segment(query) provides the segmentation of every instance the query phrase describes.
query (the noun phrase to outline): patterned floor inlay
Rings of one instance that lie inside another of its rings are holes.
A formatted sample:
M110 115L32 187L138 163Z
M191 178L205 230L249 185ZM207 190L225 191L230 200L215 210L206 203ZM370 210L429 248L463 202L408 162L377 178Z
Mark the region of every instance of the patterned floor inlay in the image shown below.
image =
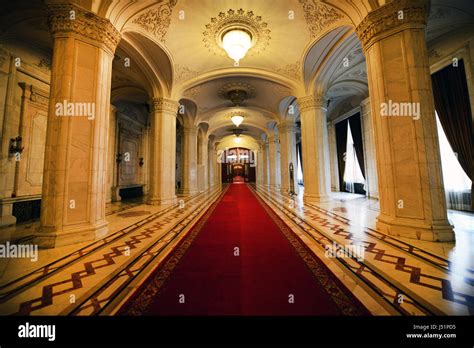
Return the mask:
M364 248L365 257L362 261L346 257L340 260L350 270L375 291L399 308L401 314L444 314L467 315L474 313L474 282L472 270L455 267L447 260L404 242L398 240L373 229L356 227L349 219L342 217L314 205L306 204L265 188L258 187L257 192L276 212L299 227L306 235L311 237L311 241L325 248L329 245L334 245L338 248L344 248L350 245Z

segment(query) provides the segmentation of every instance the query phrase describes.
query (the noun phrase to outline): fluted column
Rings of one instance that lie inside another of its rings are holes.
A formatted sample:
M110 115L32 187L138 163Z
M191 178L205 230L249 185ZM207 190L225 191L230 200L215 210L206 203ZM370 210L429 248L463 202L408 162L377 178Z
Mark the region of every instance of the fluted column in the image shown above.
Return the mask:
M263 185L264 181L263 165L263 152L262 147L265 145L261 144L259 150L255 151L256 153L256 168L255 166L256 174L256 184L259 185Z
M199 183L199 190L204 191L209 188L208 177L208 137L203 136L198 147L198 151L200 151L200 163L198 163Z
M335 127L333 123L329 121L328 126L328 134L329 148L330 164L331 186L331 191L339 191L339 179L338 172L337 149Z
M183 127L183 189L183 193L188 195L198 193L197 163L197 127Z
M107 145L109 121L112 63L115 49L121 36L109 21L79 7L71 4L48 4L49 21L53 38L53 58L51 75L49 109L47 128L40 228L37 232L35 242L42 247L53 247L90 240L104 236L107 232L107 222L105 218L105 210L107 183ZM75 15L74 20L70 17L73 10ZM71 115L69 105L75 109ZM86 106L81 111L78 106Z
M269 184L272 189L278 190L280 182L279 177L279 162L277 158L278 154L278 138L275 134L268 137L269 171Z
M303 167L304 191L304 200L310 202L323 202L329 200L330 186L330 169L326 114L326 100L324 97L309 96L300 98L299 97L298 102L300 110L301 130L302 154L304 166Z
M176 143L176 118L178 107L178 102L164 98L154 98L151 103L151 113L150 118L151 122L150 133L150 164L149 193L148 204L153 205L172 204L176 202L175 187Z
M269 146L268 141L263 144L262 149L262 159L263 159L261 163L263 176L263 185L268 186L270 182L269 179Z
M208 185L211 189L215 184L215 168L214 161L215 163L214 155L213 146L211 141L209 141L207 149L208 153Z
M364 151L364 158L366 178L366 189L368 197L377 198L379 197L378 190L376 160L376 156L373 124L371 119L370 98L367 98L360 103L361 109L361 120Z
M395 0L372 12L361 22L356 31L362 43L366 59L369 85L371 110L375 134L378 179L379 187L380 211L377 221L377 227L385 233L419 239L435 241L450 241L454 239L452 227L448 222L441 168L432 89L424 31L429 8L429 0ZM406 108L402 116L396 116L393 105Z
M112 201L112 193L116 184L116 147L117 149L116 142L117 114L116 108L112 105L110 105L109 130L108 137L107 170L107 183L106 202L109 203Z
M286 193L291 192L298 193L298 187L296 175L297 171L296 139L296 125L292 121L282 124L278 126L280 142L280 155L281 191ZM290 178L290 163L293 167L293 184L291 187Z

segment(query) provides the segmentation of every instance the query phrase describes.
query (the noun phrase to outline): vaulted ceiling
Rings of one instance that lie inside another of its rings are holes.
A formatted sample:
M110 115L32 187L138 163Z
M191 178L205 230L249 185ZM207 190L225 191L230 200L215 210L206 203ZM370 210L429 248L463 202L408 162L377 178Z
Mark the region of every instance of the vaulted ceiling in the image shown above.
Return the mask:
M243 126L247 135L258 142L277 124L287 117L286 108L296 97L314 93L323 93L331 100L328 114L337 113L368 96L367 77L364 55L354 30L367 13L389 1L385 0L198 0L94 0L76 0L77 4L110 20L122 34L122 39L116 51L113 67L112 102L125 100L145 104L150 97L159 95L177 100L185 98L196 105L193 121L196 125L204 123L215 140L227 139L231 134L232 125L229 118L233 111L245 114ZM12 45L33 47L44 55L51 55L52 41L48 32L46 8L41 0L18 0L14 1L2 1L0 19L0 43L7 48ZM449 35L456 35L473 31L474 15L474 0L432 0L430 16L426 32L428 44L431 45ZM247 21L251 22L258 34L259 42L237 66L216 43L215 34L218 23L240 10ZM223 97L222 91L232 85L245 87L251 96L237 108ZM123 64L126 58L130 59L130 67Z

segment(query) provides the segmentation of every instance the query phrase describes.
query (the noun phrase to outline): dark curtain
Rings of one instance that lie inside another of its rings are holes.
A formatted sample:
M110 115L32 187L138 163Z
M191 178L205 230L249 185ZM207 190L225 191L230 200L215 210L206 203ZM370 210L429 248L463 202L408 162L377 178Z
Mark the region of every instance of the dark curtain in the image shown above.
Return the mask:
M357 113L349 118L349 122L351 129L356 155L360 165L362 174L364 178L366 178L365 173L365 169L363 149L362 132L361 126L360 113Z
M451 65L432 75L432 81L435 107L437 111L441 124L453 151L457 153L460 164L473 183L471 187L471 210L474 210L474 201L472 197L474 182L474 175L473 152L474 143L473 138L473 126L472 117L464 64L463 60L459 60L457 68Z
M301 169L303 173L303 168L302 151L302 146L300 141L298 144L297 142L297 150L299 158Z
M335 125L336 133L336 137L337 155L338 161L339 183L340 191L345 191L345 187L343 178L345 167L344 154L346 150L347 136L347 127L348 123L347 120L343 120Z

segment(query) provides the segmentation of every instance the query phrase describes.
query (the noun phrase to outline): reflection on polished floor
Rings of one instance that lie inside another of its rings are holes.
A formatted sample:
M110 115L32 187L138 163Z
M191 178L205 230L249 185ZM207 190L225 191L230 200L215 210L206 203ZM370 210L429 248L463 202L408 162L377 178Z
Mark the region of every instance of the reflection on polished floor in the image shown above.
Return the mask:
M472 233L473 215L455 213L449 214L455 225L457 242L452 243L436 243L389 236L379 232L373 227L373 216L378 212L374 201L352 194L333 193L331 202L316 204L304 204L300 197L291 197L265 187L248 185L286 224L298 238L310 248L315 255L373 315L470 315L474 312L472 249ZM166 257L212 204L220 199L227 186L223 190L215 189L192 196L181 196L184 203L158 208L134 202L108 205L110 233L101 240L52 249L41 250L38 262L34 263L24 259L10 259L1 265L0 308L1 314L70 314L75 315L114 314ZM327 246L345 247L349 245L362 246L365 252L362 260L352 257L327 257ZM31 224L17 227L23 235Z

